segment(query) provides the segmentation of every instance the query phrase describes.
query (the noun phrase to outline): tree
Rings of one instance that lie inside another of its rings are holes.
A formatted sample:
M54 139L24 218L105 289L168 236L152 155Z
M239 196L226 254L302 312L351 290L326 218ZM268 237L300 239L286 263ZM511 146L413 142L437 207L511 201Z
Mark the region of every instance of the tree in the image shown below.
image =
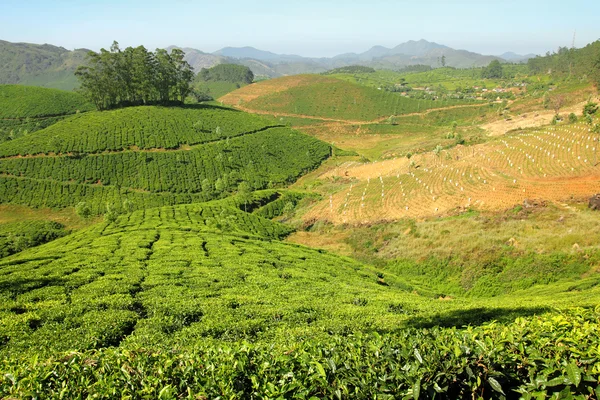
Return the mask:
M557 95L551 100L552 107L556 114L558 115L560 110L564 104L565 100L563 95Z
M442 152L443 148L442 146L438 144L433 151L433 152L438 158L439 161L440 160L441 154L441 150Z
M230 214L228 209L223 208L220 213L207 220L207 225L212 227L221 231L222 238L224 238L224 234L233 230L235 226L236 217L234 215Z
M215 183L215 189L218 193L222 193L225 189L225 187L222 179L220 178L219 177Z
M490 62L490 63L482 72L482 78L493 79L495 79L502 78L503 74L503 70L502 66L499 61L500 60L494 60Z
M247 204L251 199L251 195L250 186L247 182L243 181L238 186L238 190L237 194L240 201L244 203L244 211L247 212Z
M595 114L598 110L598 104L591 101L590 101L584 105L583 111L583 115L591 115Z
M442 68L443 67L447 66L446 65L446 58L444 54L441 59Z
M202 191L203 192L207 194L213 193L212 192L212 190L213 186L210 181L206 178L204 179L203 179L201 183Z
M86 219L90 217L92 213L91 208L84 202L79 202L75 207L75 213L80 217Z

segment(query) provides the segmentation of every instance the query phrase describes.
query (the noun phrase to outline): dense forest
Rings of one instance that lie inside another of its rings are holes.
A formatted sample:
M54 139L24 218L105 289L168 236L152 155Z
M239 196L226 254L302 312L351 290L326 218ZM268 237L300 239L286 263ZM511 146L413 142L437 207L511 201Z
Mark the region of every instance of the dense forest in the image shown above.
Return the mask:
M566 76L574 75L575 76L587 76L598 86L600 86L600 39L580 49L561 47L554 53L548 53L544 56L540 56L528 60L528 65L532 73L551 73L555 75Z
M190 85L194 77L193 69L184 59L185 53L179 49L173 49L170 53L163 49L158 49L154 52L149 52L144 46L131 47L121 50L117 42L113 42L109 51L102 49L99 53L89 52L86 59L87 63L77 69L76 74L80 81L81 87L81 92L101 110L133 105L183 103L191 89Z

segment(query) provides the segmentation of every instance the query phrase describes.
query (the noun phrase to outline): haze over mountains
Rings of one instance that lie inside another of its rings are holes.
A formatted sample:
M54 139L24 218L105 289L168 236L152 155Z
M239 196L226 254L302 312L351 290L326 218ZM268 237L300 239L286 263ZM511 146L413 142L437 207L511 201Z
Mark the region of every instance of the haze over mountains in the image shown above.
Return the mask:
M483 55L465 50L458 50L422 39L418 41L409 41L392 48L375 46L363 53L344 53L331 58L315 58L284 54L279 54L250 47L226 47L210 54L190 47L180 47L186 54L186 59L197 72L202 68L209 68L220 63L234 63L248 66L256 76L269 78L304 73L320 73L330 69L352 65L362 65L380 69L400 69L407 66L420 64L435 67L441 67L443 62L448 66L459 68L478 67L486 66L494 59L510 62L524 62L534 54L520 55L508 51L500 56ZM58 88L70 90L77 86L77 82L73 73L77 67L84 62L86 49L70 51L62 47L47 44L41 45L0 41L0 83L16 83ZM180 48L171 45L166 49Z

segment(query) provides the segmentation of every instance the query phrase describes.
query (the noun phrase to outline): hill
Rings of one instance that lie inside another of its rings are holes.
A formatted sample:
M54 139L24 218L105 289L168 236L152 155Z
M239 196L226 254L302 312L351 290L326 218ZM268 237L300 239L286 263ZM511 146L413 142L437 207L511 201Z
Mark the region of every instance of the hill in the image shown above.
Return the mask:
M94 213L104 213L108 202L113 208L122 209L125 198L132 202L128 207L143 208L153 205L184 203L221 197L236 189L241 181L247 182L252 190L293 181L307 171L316 167L330 154L329 146L322 142L255 116L221 108L201 106L181 108L136 107L104 112L90 112L62 121L33 135L24 136L0 145L2 184L0 199L4 203L57 207L73 206L82 201L88 203Z
M254 78L253 72L247 67L241 65L231 64L220 64L208 69L202 68L197 75L194 81L193 86L198 100L211 98L214 99L221 97L228 93L253 82Z
M79 85L78 84L73 72L84 60L87 50L81 49L70 51L64 48L47 44L41 45L25 43L12 43L0 40L0 84L19 84L39 86L67 90L71 90Z
M220 99L224 103L255 112L282 115L312 117L336 120L359 121L369 121L380 120L395 115L407 114L445 106L466 104L470 102L457 100L448 100L443 103L432 100L417 100L406 98L399 93L395 93L355 84L328 76L310 75L277 78L267 82L260 82L240 89L227 95Z
M201 69L206 68L211 68L217 65L231 62L231 60L226 57L221 56L203 52L199 50L187 47L170 46L165 49L169 52L176 48L185 51L185 59L192 67L197 74Z
M582 293L568 289L574 283L536 287L535 296L520 291L506 297L441 301L416 291L391 272L384 272L346 258L275 240L290 232L286 227L219 202L165 207L135 212L0 261L0 311L1 364L0 393L5 396L18 396L25 393L51 396L88 397L118 388L122 393L138 397L143 393L158 397L186 395L244 397L256 392L282 396L317 395L335 396L336 391L355 398L369 398L376 394L418 393L438 390L452 398L466 392L531 390L530 373L547 393L567 389L574 393L587 393L583 379L596 381L598 374L593 364L585 364L599 340L596 311L575 310L551 313L549 307L588 306L598 301L597 278L588 278ZM569 374L557 389L550 381L555 374ZM286 385L267 385L273 380L285 380ZM558 341L572 341L572 346L553 345ZM452 328L470 322L474 327ZM363 374L366 368L380 378ZM552 372L537 368L537 361ZM408 364L408 371L393 373ZM451 328L429 328L434 324ZM570 360L567 365L555 360Z
M15 139L21 136L29 134L49 126L71 115L92 110L93 106L79 94L57 90L17 85L0 85L0 143L8 140Z

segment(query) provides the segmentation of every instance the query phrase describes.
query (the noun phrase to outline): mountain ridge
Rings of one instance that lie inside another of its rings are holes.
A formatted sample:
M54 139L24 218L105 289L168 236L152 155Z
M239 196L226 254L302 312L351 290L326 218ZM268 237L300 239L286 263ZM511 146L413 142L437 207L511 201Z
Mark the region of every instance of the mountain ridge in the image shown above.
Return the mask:
M381 69L397 70L408 66L421 64L433 67L447 66L459 68L484 67L494 60L510 62L525 62L532 54L522 56L511 52L503 53L505 57L480 54L466 50L452 48L438 43L421 39L403 42L392 48L376 45L361 53L345 53L330 57L306 57L293 54L280 54L255 48L250 46L238 47L225 47L211 53L190 47L182 47L174 45L167 47L169 51L175 48L182 49L186 54L185 58L197 73L203 68L209 68L218 64L229 63L244 65L250 68L257 77L269 78L306 73L320 73L331 69L353 65L359 65ZM12 43L0 40L0 83L25 84L70 90L79 86L74 74L75 69L84 62L88 49L77 49L70 51L63 47L47 44Z

